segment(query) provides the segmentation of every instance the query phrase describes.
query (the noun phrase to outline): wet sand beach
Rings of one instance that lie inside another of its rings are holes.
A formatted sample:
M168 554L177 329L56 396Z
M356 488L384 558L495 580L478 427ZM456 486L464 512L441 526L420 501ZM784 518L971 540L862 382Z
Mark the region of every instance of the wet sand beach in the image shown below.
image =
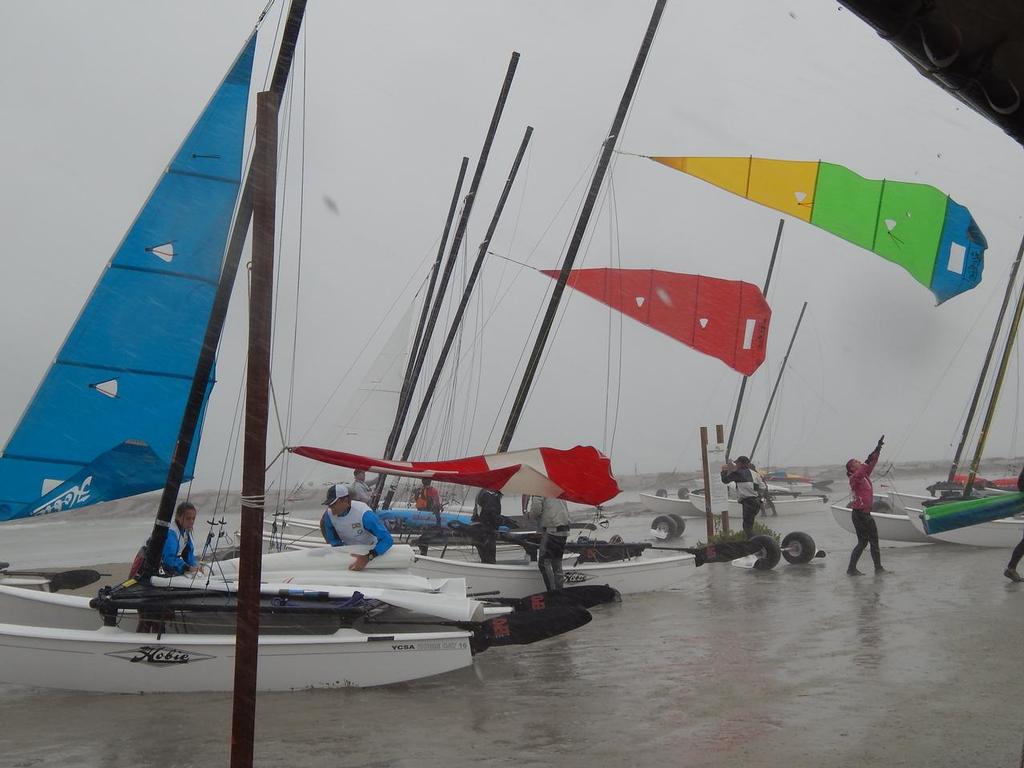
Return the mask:
M1019 764L1024 724L1015 707L1021 696L1020 643L1024 628L1024 590L1001 576L1011 544L1005 550L929 545L886 546L881 554L891 574L874 576L866 552L861 564L869 575L851 578L844 573L853 538L821 513L769 519L778 531L807 530L830 556L806 566L779 565L773 572L758 572L720 563L690 570L677 590L626 597L621 604L594 609L594 622L579 631L529 647L494 649L478 656L473 668L433 679L384 688L261 694L257 700L257 766L464 766L491 765L767 766L1014 766ZM226 765L229 749L231 695L93 695L0 686L0 717L5 726L0 766ZM602 535L646 536L647 518L618 517ZM4 544L29 552L40 529L6 527ZM77 521L61 528L113 539L117 519L99 520L86 532ZM690 545L703 536L703 525L694 520L682 540Z

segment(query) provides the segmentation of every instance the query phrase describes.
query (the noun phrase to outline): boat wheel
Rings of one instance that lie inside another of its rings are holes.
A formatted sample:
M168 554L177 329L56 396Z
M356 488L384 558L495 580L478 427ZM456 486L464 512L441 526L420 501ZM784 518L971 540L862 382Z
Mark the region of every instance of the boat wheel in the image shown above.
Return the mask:
M789 564L805 564L811 561L816 555L817 550L813 538L808 534L799 531L789 533L781 541L781 554Z

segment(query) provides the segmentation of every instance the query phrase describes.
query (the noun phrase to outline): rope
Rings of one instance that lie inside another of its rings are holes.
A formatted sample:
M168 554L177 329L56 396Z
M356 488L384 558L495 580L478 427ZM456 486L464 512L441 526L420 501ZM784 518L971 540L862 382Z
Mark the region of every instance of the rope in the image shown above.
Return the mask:
M252 507L264 507L266 503L266 495L264 494L248 495L240 494L239 498L242 505Z

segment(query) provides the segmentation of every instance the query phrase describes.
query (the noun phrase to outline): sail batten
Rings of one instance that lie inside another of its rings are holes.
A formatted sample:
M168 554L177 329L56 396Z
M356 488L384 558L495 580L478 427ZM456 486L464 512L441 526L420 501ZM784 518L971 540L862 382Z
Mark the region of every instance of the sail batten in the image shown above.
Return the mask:
M790 214L899 265L932 291L939 304L980 284L987 241L968 210L939 189L926 184L864 178L843 166L823 161L780 160L752 157L675 157L655 156L650 159L763 205Z
M168 165L116 249L0 457L0 521L64 510L153 490L163 487L220 275L224 249L241 181L242 155L256 34L252 35ZM195 441L186 472L190 478L199 441ZM206 387L207 398L214 382L212 376Z

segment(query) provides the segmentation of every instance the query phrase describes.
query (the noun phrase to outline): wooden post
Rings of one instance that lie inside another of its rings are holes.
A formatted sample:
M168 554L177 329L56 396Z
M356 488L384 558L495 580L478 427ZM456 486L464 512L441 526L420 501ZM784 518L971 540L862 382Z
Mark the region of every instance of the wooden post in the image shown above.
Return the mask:
M259 627L260 623L260 588L265 482L267 424L269 416L269 400L277 173L278 101L272 92L257 93L256 135L253 161L254 183L253 236L249 329L249 346L246 393L241 506L241 529L237 602L235 658L230 768L249 768L253 763Z
M714 535L714 523L711 502L710 477L707 453L708 437L708 432L707 427L700 427L701 455L704 483L704 490L707 534L709 545Z
M721 514L722 525L721 525L723 534L730 532L728 507L727 504L723 508ZM719 445L725 442L724 435L724 425L718 424L716 427L716 439Z

